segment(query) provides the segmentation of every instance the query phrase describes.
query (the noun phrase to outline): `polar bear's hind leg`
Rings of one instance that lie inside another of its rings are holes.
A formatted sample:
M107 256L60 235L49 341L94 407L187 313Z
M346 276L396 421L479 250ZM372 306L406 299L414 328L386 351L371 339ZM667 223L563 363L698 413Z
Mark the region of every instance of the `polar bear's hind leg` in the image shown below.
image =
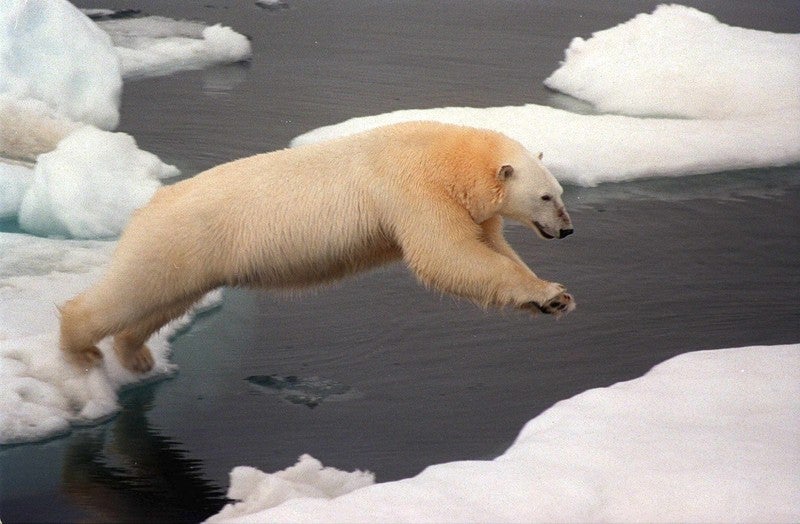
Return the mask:
M122 365L131 372L143 373L151 370L154 364L154 360L151 351L145 344L152 334L168 323L184 314L201 296L193 296L193 297L177 301L171 305L163 308L136 324L116 334L114 338L114 349Z
M91 311L84 305L83 295L69 301L59 308L60 318L60 348L67 359L79 367L87 369L99 364L103 357L96 345L106 334L101 330L93 329L91 321Z

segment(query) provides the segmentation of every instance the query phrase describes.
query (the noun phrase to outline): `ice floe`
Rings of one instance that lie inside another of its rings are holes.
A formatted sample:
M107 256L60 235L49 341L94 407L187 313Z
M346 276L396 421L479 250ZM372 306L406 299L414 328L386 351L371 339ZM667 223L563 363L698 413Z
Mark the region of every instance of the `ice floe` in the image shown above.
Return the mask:
M122 87L122 81L119 61L109 36L87 17L65 0L4 0L0 5L0 93L19 100L32 99L42 101L65 118L91 124L103 129L115 129L119 120L119 103Z
M0 217L12 217L18 214L21 229L40 235L93 238L119 235L133 210L144 205L160 184L157 179L179 174L175 168L160 163L153 155L139 150L132 138L119 133L99 134L117 127L123 78L152 76L248 59L252 51L247 38L227 27L154 16L116 19L116 11L90 9L89 14L113 19L96 22L64 0L12 0L0 3ZM24 163L9 163L9 159Z
M227 27L219 25L207 26L203 23L187 21L180 21L158 16L149 16L140 18L127 18L97 22L98 26L110 36L121 63L123 78L134 78L169 74L183 70L200 69L216 63L229 63L242 61L248 59L252 52L249 39Z
M661 5L651 14L641 14L621 25L594 33L588 41L576 36L565 53L565 62L544 81L547 86L591 103L601 112L646 116L660 115L702 119L709 118L720 119L744 115L760 115L787 110L796 112L800 102L800 34L781 34L729 26L696 9L678 5Z
M800 344L688 352L661 364L639 379L585 392L561 402L526 424L512 446L496 460L452 462L431 466L413 478L359 487L358 483L369 480L362 471L347 473L323 467L303 456L295 467L271 475L248 468L233 469L228 497L236 500L208 522L713 522L791 522L800 518L800 446L800 416L796 405L800 394ZM338 496L327 488L334 479L353 490Z
M728 26L697 10L678 6L661 6L651 15L638 15L634 20L595 34L590 40L574 39L560 68L547 79L547 85L595 104L599 111L619 113L587 115L535 104L484 108L457 107L401 110L390 113L357 118L310 131L292 140L293 146L331 139L387 124L411 120L431 120L494 129L515 138L533 152L544 151L544 162L560 181L587 186L642 178L710 173L749 168L788 165L800 162L800 47L800 35L770 33ZM659 118L621 115L672 115Z

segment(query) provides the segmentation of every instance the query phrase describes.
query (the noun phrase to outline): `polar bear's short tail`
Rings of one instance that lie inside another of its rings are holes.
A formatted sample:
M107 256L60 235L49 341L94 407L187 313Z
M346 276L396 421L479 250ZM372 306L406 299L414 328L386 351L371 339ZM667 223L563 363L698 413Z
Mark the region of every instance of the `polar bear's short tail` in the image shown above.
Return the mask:
M43 103L31 100L21 101L11 99L0 95L0 157L6 158L23 162L35 162L38 155L54 150L59 141L82 125L63 118L60 118Z

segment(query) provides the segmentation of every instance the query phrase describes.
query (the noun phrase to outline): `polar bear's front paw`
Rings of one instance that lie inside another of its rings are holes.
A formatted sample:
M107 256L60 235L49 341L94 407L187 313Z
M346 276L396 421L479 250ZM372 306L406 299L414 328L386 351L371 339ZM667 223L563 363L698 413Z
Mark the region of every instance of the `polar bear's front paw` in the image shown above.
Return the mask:
M535 301L525 304L523 308L532 310L534 312L540 312L553 315L559 317L574 310L576 306L575 301L571 294L567 293L563 285L555 283L549 285L552 295L548 298L540 303Z
M552 314L557 317L570 312L574 310L576 306L572 295L564 291L562 291L554 297L550 299L544 304L539 306L540 311L546 314Z

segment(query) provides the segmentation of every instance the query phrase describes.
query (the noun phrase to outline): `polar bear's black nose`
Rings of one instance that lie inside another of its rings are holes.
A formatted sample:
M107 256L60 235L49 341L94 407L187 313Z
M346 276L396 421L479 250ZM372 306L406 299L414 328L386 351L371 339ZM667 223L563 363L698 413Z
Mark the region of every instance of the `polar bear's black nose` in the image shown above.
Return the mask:
M574 231L574 229L570 228L568 229L561 229L559 232L559 237L560 239L565 237L573 233Z

